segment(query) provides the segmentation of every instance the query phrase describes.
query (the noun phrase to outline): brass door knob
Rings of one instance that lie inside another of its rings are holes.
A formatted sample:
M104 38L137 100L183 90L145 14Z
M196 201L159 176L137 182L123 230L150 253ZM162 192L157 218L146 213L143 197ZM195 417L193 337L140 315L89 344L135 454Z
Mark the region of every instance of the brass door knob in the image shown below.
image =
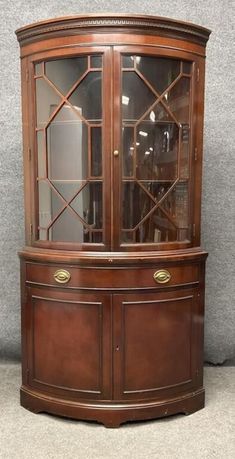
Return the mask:
M63 284L68 283L71 277L71 274L67 271L62 269L58 269L54 274L54 278L56 282Z
M167 283L169 282L171 278L171 273L170 275L169 271L162 269L163 270L159 270L154 273L153 277L155 281L156 282L162 284Z
M118 150L114 150L113 154L114 156L118 156L119 155L119 151Z

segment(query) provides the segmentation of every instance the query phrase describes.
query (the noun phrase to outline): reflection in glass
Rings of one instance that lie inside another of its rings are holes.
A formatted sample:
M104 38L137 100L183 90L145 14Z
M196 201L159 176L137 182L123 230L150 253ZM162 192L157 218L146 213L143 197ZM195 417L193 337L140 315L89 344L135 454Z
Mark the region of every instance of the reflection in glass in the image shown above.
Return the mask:
M180 71L191 75L191 63L165 58L159 58L148 56L124 56L121 63L125 69L122 73L122 116L123 120L122 133L123 150L122 155L122 176L127 178L122 183L122 223L121 238L123 243L158 243L178 241L188 241L190 237L189 201L188 194L189 164L189 131L190 81L190 77L180 77ZM158 94L163 96L159 101ZM167 90L170 85L171 89Z
M36 98L37 120L37 128L43 128L47 124L50 116L55 110L61 101L60 97L50 85L42 78L38 78L35 82L36 86Z
M123 194L122 198L123 204L123 222L122 226L124 230L125 229L134 228L148 213L154 205L155 205L153 201L143 189L134 181L129 182L123 182Z
M158 102L155 106L151 108L151 109L148 113L145 118L145 121L153 122L157 122L159 123L167 121L174 121L172 116L170 114L165 108L161 102Z
M142 56L137 62L137 68L159 94L161 94L175 79L179 75L180 69L180 61L172 59L164 58L159 58L147 56Z
M182 127L181 145L180 160L180 178L189 178L189 129L189 125L187 124L183 124Z
M91 175L96 177L102 175L102 135L101 128L99 127L92 127L91 130Z
M133 157L135 153L134 138L134 131L132 127L124 127L123 130L123 176L125 177L132 176L133 174Z
M88 120L101 120L102 116L102 111L101 88L101 72L94 71L89 73L81 82L77 88L72 94L69 99L70 103L74 106L74 109L79 111L82 115L82 116Z
M136 232L136 242L151 243L169 242L177 240L177 229L159 208L151 214L150 218L145 221L139 228Z
M87 69L87 57L80 57L76 58L71 58L61 59L50 61L45 62L45 73L52 83L56 84L55 85L63 95L66 95L72 87L80 78Z
M154 102L156 99L155 95L152 92L135 72L123 72L122 93L122 116L124 120L130 120L130 121L139 119L145 112Z
M102 182L90 182L80 191L76 198L72 201L71 206L86 223L93 229L101 229L103 224L102 219Z
M165 94L164 99L165 102L179 123L189 123L189 107L190 83L190 79L186 77L183 77Z
M177 177L178 134L178 128L176 124L159 124L154 122L150 123L144 121L138 125L137 134L137 165L136 174L138 179L163 180L171 180Z
M132 56L123 55L122 58L122 67L125 68L133 68L134 66L134 57Z
M63 105L63 106L47 128L47 150L48 158L49 178L56 180L85 180L87 176L88 161L87 148L88 143L87 138L87 125L78 117L79 111L75 112L69 105Z
M162 206L172 218L176 224L177 228L181 229L188 228L189 224L188 205L189 204L188 199L188 184L185 182L177 183L173 189L162 203Z
M131 231L122 231L121 237L122 243L133 243L135 242L134 238L135 234L135 232Z

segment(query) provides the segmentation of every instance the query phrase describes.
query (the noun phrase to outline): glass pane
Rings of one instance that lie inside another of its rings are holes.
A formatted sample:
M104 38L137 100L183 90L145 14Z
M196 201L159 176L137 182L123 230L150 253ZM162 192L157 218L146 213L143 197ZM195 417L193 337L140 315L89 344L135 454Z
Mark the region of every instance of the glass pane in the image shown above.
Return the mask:
M189 106L190 86L190 79L186 77L182 77L172 88L172 89L165 94L164 99L165 102L179 123L189 123L189 110L190 104Z
M102 243L103 238L102 233L103 232L93 232L91 231L89 235L90 237L89 236L89 241L87 242L96 243Z
M56 215L61 211L65 204L61 198L57 194L50 185L48 181L38 181L39 204L39 226L43 228L47 228Z
M102 111L101 78L101 72L94 71L89 73L82 81L77 88L72 94L69 99L70 102L74 107L82 116L88 120L101 120L102 116Z
M35 75L40 76L44 75L43 74L43 67L42 63L37 63L39 64L35 64Z
M102 183L98 182L90 182L80 191L76 198L72 201L71 206L86 223L94 229L101 229L103 225L102 218Z
M91 56L90 60L91 62L90 61L91 68L102 68L102 56L95 55L97 56Z
M101 128L97 127L93 127L92 129L91 127L91 172L92 176L101 176L102 174L102 135Z
M122 56L122 65L126 70L122 72L122 157L122 177L133 177L132 181L122 181L122 224L121 237L123 243L157 243L189 240L190 231L188 190L189 168L190 122L189 118L190 110L190 77L182 77L178 80L181 71L191 75L191 63L165 58L158 58L150 56ZM163 99L159 100L158 95L164 94ZM181 180L175 185L177 179Z
M56 180L82 180L86 179L88 171L88 136L86 123L82 122L77 113L68 105L63 105L63 106L47 128L47 148L48 160L49 178Z
M187 74L191 74L191 70L192 66L191 62L185 62L187 61L183 62L183 73Z
M38 131L37 134L37 144L38 164L38 177L46 177L46 170L45 151L45 146L44 135L44 131Z
M122 67L125 68L133 68L134 66L134 57L132 56L123 56L122 59Z
M136 175L138 179L163 180L171 180L177 177L178 139L179 135L177 124L160 124L153 122L151 124L143 122L138 125L137 136L137 158Z
M135 151L134 140L134 129L129 127L124 127L123 130L123 176L129 177L128 176L133 176L133 156Z
M158 208L155 212L153 212L149 218L142 224L136 232L136 242L150 243L171 242L177 240L177 229L169 220L162 211Z
M79 190L81 187L81 183L83 182L78 182L74 181L74 182L69 181L69 182L64 181L60 181L54 180L56 181L51 181L54 186L56 189L64 199L68 202L72 199Z
M85 234L87 231L83 226L78 217L74 214L72 210L67 208L63 212L60 216L55 222L51 228L49 232L49 240L53 241L72 242L76 242L80 243L84 242Z
M174 120L172 116L170 114L165 108L162 104L161 102L158 102L149 112L146 116L144 120L149 122L149 123L153 122L157 122L159 123L167 121L169 121L173 122Z
M125 229L134 228L147 214L155 204L152 199L148 195L136 182L133 181L129 182L123 182L123 194L122 198L123 204L123 215L122 228Z
M42 78L38 78L35 83L36 85L36 97L37 119L37 128L41 128L45 127L48 122L50 116L55 110L61 101L60 97L50 85Z
M123 72L122 93L122 116L124 120L134 121L140 118L145 112L154 102L156 99L155 95L151 91L136 73L131 71L132 72Z
M160 94L172 83L179 74L180 70L180 61L164 58L159 58L146 56L142 56L136 61L137 68L153 87L156 91Z
M168 195L164 201L163 200L162 206L172 218L177 227L177 228L181 229L188 228L189 224L188 195L188 185L185 181L180 183L177 183L173 189Z
M165 182L166 183L157 181L156 182L148 181L150 182L145 181L141 181L141 183L145 188L151 195L154 202L155 201L157 203L164 197L170 188L174 183L175 182L169 182L171 183Z
M52 83L54 83L57 88L62 92L65 96L75 83L80 79L83 74L87 69L87 57L79 57L77 58L60 59L52 61L45 62L45 73Z
M133 243L135 242L134 238L135 234L135 232L131 231L122 231L122 235L121 239L123 243Z
M180 178L189 178L189 129L189 125L183 123L182 128L182 138L181 143L180 162Z

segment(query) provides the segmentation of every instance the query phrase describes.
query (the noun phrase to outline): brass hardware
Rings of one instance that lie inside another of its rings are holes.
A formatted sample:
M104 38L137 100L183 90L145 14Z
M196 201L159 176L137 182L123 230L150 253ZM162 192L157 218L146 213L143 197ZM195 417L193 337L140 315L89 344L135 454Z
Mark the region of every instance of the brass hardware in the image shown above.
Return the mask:
M118 156L119 155L119 151L118 150L114 150L113 154L114 156Z
M71 278L71 274L69 272L65 270L59 269L54 274L54 278L56 282L64 284L68 282L69 282L70 278Z
M161 284L169 282L171 278L171 274L166 270L159 270L155 272L153 276L154 280L158 283L162 283Z

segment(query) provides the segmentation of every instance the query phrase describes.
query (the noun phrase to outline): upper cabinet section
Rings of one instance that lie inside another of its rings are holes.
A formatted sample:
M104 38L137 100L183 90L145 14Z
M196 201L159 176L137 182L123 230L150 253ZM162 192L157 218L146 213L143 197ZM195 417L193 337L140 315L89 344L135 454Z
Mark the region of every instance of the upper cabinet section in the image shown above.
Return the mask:
M55 19L26 26L16 32L21 47L22 69L22 97L25 174L26 244L42 247L73 250L116 251L137 251L182 249L200 245L200 217L205 48L210 32L203 27L169 19L149 16L121 15L90 15Z

